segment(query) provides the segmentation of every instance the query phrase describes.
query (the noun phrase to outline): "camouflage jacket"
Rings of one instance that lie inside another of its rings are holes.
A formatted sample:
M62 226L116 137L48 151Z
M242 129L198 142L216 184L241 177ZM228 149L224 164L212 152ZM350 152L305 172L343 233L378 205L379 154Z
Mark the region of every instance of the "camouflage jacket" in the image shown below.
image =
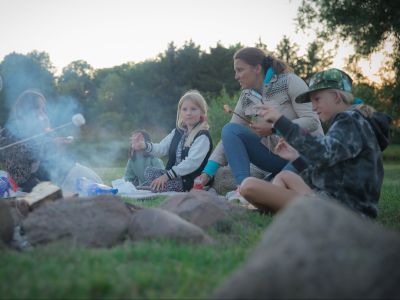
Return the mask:
M374 125L357 110L350 109L335 116L326 135L318 137L312 136L284 117L282 117L275 123L275 127L280 131L288 142L303 156L308 160L306 165L304 159L300 158L293 162L307 184L314 190L338 201L352 209L370 217L376 217L377 213L381 187L384 175L381 151L379 144L381 137L376 135L379 131L375 130ZM386 119L380 119L381 123L390 122ZM388 124L378 124L388 129Z

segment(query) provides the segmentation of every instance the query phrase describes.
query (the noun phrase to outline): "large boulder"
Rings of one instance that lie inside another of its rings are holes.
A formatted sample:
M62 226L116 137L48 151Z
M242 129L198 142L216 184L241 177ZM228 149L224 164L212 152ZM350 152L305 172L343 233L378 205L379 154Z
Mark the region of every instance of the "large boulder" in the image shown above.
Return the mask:
M181 242L206 243L212 242L212 239L206 235L202 229L172 213L158 208L144 208L134 214L129 225L129 235L133 241L148 239L172 239Z
M75 242L86 246L97 247L110 247L117 244L126 237L128 229L131 213L125 204L119 197L108 195L103 195L90 198L76 198L64 199L41 206L28 215L28 216L23 222L23 227L29 242L33 245L44 243L66 238L71 239Z
M189 192L171 196L166 199L159 207L173 213L177 214L182 218L204 229L213 226L218 226L222 224L226 225L231 223L232 219L229 212L232 211L246 210L234 205L230 204L220 198L214 193L201 190L192 190Z
M270 299L312 299L316 298L327 299L400 299L400 233L382 227L365 218L362 218L336 202L315 197L302 197L294 201L276 217L272 224L266 230L261 242L249 257L243 266L227 279L213 294L211 298L222 299L253 299L257 298Z

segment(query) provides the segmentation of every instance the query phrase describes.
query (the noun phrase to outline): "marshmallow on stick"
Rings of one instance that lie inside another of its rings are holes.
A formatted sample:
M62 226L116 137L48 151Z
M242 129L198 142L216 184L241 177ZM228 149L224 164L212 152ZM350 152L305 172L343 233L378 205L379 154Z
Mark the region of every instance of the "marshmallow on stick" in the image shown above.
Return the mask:
M233 114L237 116L246 122L246 123L251 124L252 124L252 122L239 114L235 112L231 109L229 105L225 104L223 107L225 112Z
M10 144L2 147L0 147L0 151L8 148L34 139L49 134L47 133L53 132L60 129L73 124L74 125L78 127L79 127L85 124L85 120L82 114L76 114L72 117L72 121L65 124L59 126L48 131L37 134L19 141Z

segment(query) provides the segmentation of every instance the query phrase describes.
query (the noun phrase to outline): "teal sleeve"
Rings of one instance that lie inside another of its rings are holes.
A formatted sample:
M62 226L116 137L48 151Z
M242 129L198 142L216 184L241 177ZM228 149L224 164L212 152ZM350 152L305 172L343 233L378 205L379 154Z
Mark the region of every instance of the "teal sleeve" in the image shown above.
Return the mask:
M163 161L161 159L154 157L151 161L151 165L154 167L162 169L166 168L164 166L164 165Z
M204 169L203 172L210 176L211 177L213 177L216 173L219 167L219 165L216 161L210 160L208 160L207 164Z
M133 161L130 159L129 159L126 166L125 173L124 177L125 181L132 182L136 180L137 178L137 177L134 171Z

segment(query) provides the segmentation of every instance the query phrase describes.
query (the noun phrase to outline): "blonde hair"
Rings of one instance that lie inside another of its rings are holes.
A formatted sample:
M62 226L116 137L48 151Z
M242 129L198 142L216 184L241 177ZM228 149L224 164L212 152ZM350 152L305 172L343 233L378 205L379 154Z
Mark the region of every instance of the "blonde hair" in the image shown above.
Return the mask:
M340 90L336 90L339 94L343 102L349 105L351 105L353 104L354 96L353 97L352 93Z
M187 128L183 121L181 117L181 107L185 101L191 101L201 110L202 116L199 123L192 129L187 138L184 145L186 147L190 146L194 138L200 130L208 130L209 126L207 118L207 112L208 108L207 103L201 94L196 90L189 90L181 97L178 104L176 124L177 128L182 130L187 131Z
M365 104L357 104L355 105L353 104L354 98L353 94L349 92L344 91L337 89L333 89L331 90L337 92L342 101L347 104L350 105L355 109L361 112L366 118L370 118L374 112L376 112L375 108L369 105Z
M354 97L352 93L348 92L338 89L324 89L327 91L333 92L337 94L341 101L342 100L345 104L349 105L352 105L353 103ZM317 90L313 92L317 92L320 90Z

